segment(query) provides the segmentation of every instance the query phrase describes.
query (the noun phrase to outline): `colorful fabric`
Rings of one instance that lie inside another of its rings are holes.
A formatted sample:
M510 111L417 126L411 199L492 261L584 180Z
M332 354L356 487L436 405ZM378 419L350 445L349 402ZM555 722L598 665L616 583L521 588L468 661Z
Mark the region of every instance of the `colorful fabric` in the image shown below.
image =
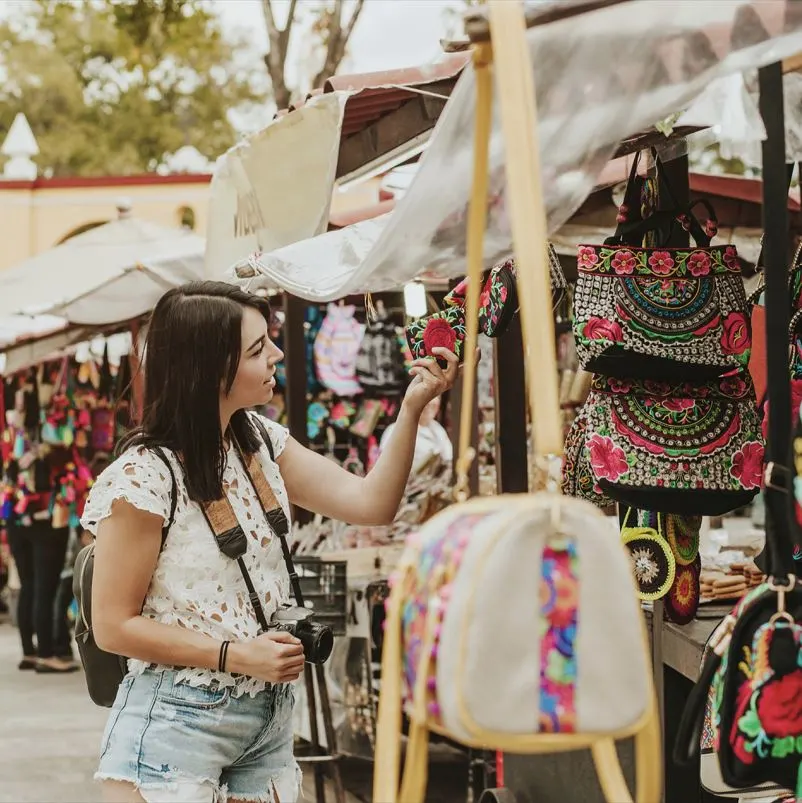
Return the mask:
M400 580L407 585L401 617L404 652L402 677L404 690L404 698L408 703L412 701L418 672L426 639L428 625L436 629L447 607L452 580L459 568L464 551L474 529L488 514L476 514L466 513L450 522L442 534L423 543L419 542L416 533L408 538L407 546L417 547L417 559L414 565L407 568ZM436 687L436 658L430 662L430 672L427 684L429 699L429 714L439 720ZM429 624L429 616L435 617L435 621ZM433 655L437 654L435 643Z
M575 541L568 539L548 543L543 554L541 588L541 627L540 708L539 731L546 733L575 733L577 725L576 696L577 674L576 643L577 637L579 596L578 573L578 554Z
M315 340L314 347L315 364L320 382L339 396L351 396L361 393L362 389L356 378L356 361L365 327L354 318L355 309L353 305L328 304L327 313Z

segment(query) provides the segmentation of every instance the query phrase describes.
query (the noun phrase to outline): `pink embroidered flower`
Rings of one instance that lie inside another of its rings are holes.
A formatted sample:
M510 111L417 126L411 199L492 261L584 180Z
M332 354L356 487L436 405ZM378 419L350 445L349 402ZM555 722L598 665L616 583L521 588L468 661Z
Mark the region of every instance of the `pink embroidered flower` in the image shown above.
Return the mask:
M616 274L621 275L629 275L633 273L637 264L636 258L632 252L627 250L623 250L616 252L611 261L611 264Z
M592 269L598 262L599 258L594 247L584 246L578 246L578 253L577 261L579 269L580 268Z
M591 466L596 477L614 482L628 472L629 468L624 451L613 443L611 438L594 434L588 441L587 445L589 450Z
M621 327L618 323L599 317L591 317L584 326L582 332L584 336L590 340L607 340L616 343L623 342L623 332Z
M491 299L490 284L489 281L483 290L480 295L479 303L481 308L485 308L489 306Z
M731 312L723 321L722 334L720 340L723 352L727 354L739 355L744 353L751 345L751 333L745 315L739 312Z
M627 393L631 390L632 386L630 382L626 380L621 380L614 378L609 378L608 384L611 391L617 393Z
M734 454L730 471L731 476L738 480L745 490L757 488L761 485L764 454L764 446L758 442L748 442Z
M671 273L674 267L674 260L670 252L666 251L655 251L650 255L648 262L654 274L661 275L666 275Z
M499 297L502 303L506 301L508 293L507 287L506 285L502 285L499 292Z
M747 390L747 383L742 379L736 376L735 376L722 379L720 386L722 392L729 396L738 398L744 395Z
M696 277L707 276L710 272L711 261L709 255L703 251L695 251L688 257L688 268L691 274Z
M724 249L723 260L726 266L733 271L740 271L740 264L735 246L729 245Z
M689 398L670 398L663 401L662 406L668 411L676 413L680 413L693 408L695 404L694 400Z

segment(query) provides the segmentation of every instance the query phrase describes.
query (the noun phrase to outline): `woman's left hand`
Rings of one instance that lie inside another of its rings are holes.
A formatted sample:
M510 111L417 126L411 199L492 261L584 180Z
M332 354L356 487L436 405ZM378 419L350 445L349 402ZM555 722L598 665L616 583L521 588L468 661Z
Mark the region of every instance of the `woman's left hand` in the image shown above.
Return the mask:
M408 388L403 402L415 415L419 416L428 403L452 387L456 379L459 367L459 360L454 352L442 347L436 347L432 349L433 355L446 361L447 365L445 369L441 367L434 357L421 358L414 361L410 370L412 381Z

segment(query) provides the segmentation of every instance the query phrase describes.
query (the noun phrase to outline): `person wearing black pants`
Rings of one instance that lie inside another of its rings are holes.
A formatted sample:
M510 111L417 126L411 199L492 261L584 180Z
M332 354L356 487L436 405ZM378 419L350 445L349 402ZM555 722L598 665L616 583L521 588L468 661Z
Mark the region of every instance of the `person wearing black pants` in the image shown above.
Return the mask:
M48 519L33 519L29 526L12 525L8 527L9 546L20 578L20 589L17 618L24 658L19 665L19 669L33 669L41 673L53 673L74 671L77 667L72 663L55 656L54 608L61 574L64 567L69 534L68 528L53 529Z

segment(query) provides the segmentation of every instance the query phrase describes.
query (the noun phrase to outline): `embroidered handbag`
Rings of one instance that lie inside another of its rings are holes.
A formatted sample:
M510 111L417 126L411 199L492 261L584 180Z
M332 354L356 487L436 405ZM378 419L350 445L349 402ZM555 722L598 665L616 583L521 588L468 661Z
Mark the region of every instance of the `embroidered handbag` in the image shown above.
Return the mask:
M675 381L705 381L748 365L752 334L739 260L734 246L709 246L717 227L716 216L707 202L703 202L710 217L703 228L691 210L658 212L644 220L627 223L622 212L616 233L602 245L578 245L578 278L574 298L574 333L581 366L591 372L614 376ZM663 230L679 217L697 243L694 248L641 247L644 234ZM633 161L633 175L638 164Z
M464 368L457 488L458 502L431 518L416 535L410 536L392 579L382 653L382 685L379 706L373 799L385 803L422 803L426 795L427 743L430 730L471 746L522 753L591 748L607 801L631 800L618 761L613 739L636 736L638 801L652 803L659 798L659 733L644 624L625 552L605 517L590 504L549 491L464 500L472 454L469 450L476 365L469 359ZM546 251L545 236L538 243L530 231L515 231L519 260L518 283L524 320L534 326L526 333L544 349L525 348L534 442L540 455L561 452L556 366L549 301L543 296L535 269L546 270L536 254ZM468 246L470 274L465 309L477 309L485 209L491 85L488 44L474 50L477 84L476 158ZM518 4L490 3L491 23L510 20L522 28ZM402 708L410 719L403 782L399 790ZM506 30L504 57L528 58L528 49ZM528 221L545 219L535 197L517 198ZM478 316L468 313L466 349L476 347ZM498 85L508 92L510 84L499 69ZM511 111L502 101L502 117Z
M627 380L595 376L582 416L586 417L585 457L603 494L634 508L692 515L720 515L747 504L759 491L762 479L764 448L759 415L749 373L699 384Z
M482 288L479 304L479 330L488 337L495 338L503 334L508 328L518 310L518 296L516 284L516 259L512 257L497 264L482 276ZM565 294L567 283L554 246L549 242L548 251L549 274L553 308L557 306ZM464 306L467 283L466 278L444 298L444 303L447 307Z
M705 761L706 783L714 787L751 788L759 785L772 794L772 785L795 790L797 797L802 796L802 628L798 623L802 614L802 587L798 586L794 575L788 575L780 586L773 579L748 591L710 637L708 653L698 682L688 702L680 728L675 754L676 762L688 761L704 743L717 761L718 776ZM708 702L710 707L706 733L702 729Z
M708 690L700 739L700 778L703 788L716 796L735 798L739 800L766 799L778 797L789 792L774 782L758 784L748 789L738 789L726 784L722 777L717 753L719 734L718 728L714 724L713 712L717 689L711 685ZM712 636L718 631L714 631L707 643L704 650L700 669L703 671L704 667L710 656Z

